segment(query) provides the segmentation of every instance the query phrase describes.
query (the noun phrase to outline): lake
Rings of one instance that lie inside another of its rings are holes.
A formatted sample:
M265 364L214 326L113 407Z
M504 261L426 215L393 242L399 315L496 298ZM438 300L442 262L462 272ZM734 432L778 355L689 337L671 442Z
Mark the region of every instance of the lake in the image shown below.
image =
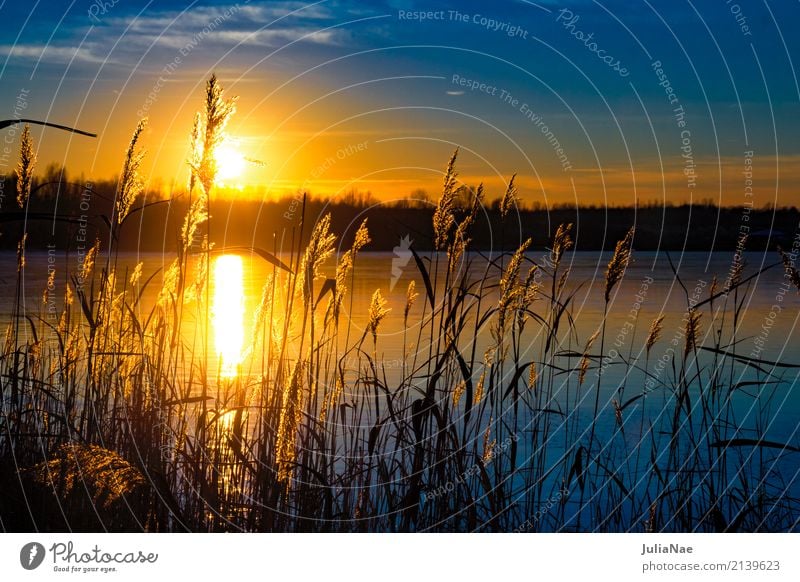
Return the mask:
M595 388L599 381L599 418L596 429L600 439L612 439L619 419L614 409L626 402L623 440L634 450L645 447L644 434L668 426L675 400L670 388L677 378L672 359L680 360L684 352L687 305L707 300L717 276L716 290L722 290L733 268L732 253L678 253L671 255L672 266L666 253L636 252L609 305L602 348L603 368L594 359L581 386L577 380L579 359L587 340L603 322L606 266L611 253L577 252L565 256L562 266L572 269L565 292L571 295L572 331L563 335L557 362L561 370L555 377L547 410L572 410L569 416L554 424L545 463L553 466L561 462L571 434L586 434L594 406ZM797 388L800 354L798 322L800 299L779 265L758 275L734 293L701 306L699 346L713 347L719 342L722 349L758 363L758 367L741 363L724 368L727 385L737 387L729 393L738 431L725 435L729 438L747 438L757 434L772 441L797 446L800 399ZM346 298L342 324L350 326L350 342L365 333L371 296L379 287L391 311L379 325L376 355L389 387L399 386L415 352L427 353L428 338L417 335L415 325L404 326L403 319L407 285L414 279L420 294L408 322L418 322L425 306L424 286L414 259L403 254L362 252L356 260L352 299ZM31 250L27 255L22 288L23 311L35 321L55 321L62 307L66 272L76 271L76 259ZM240 268L226 269L224 280L211 286L237 289L241 282L241 299L222 318L229 324L237 318L223 343L239 347L241 342L229 334L249 336L264 281L274 268L256 256L241 255ZM118 273L131 272L139 261L143 264L142 282L155 273L153 283L143 292L140 310L146 314L155 302L163 275L173 256L128 253L118 257ZM0 322L9 322L16 290L14 253L0 253ZM520 359L541 362L544 333L533 318L527 324ZM770 467L787 482L786 491L798 495L796 454L780 455ZM743 278L781 260L777 254L745 253ZM701 350L686 371L701 369L704 379L714 372L716 354ZM661 336L648 355L643 346L652 320L664 316ZM487 257L472 253L470 279L480 279L486 270ZM50 305L43 304L42 295L48 281L48 267L57 269L51 296L58 298ZM492 340L488 328L479 334L474 356L479 360ZM726 346L732 323L734 301L738 301L736 346ZM365 409L361 428L367 428L386 412L382 407L375 413ZM519 450L521 458L533 458L536 452L524 438ZM421 373L408 384L423 390L427 379ZM543 250L525 256L542 264L548 255ZM646 468L647 455L643 453L640 466L631 468L634 475ZM588 352L599 357L602 347L599 339ZM472 344L458 345L463 355L473 352ZM543 273L539 284L549 290L549 275ZM533 311L544 308L545 299L533 302ZM323 274L333 276L333 260ZM763 383L767 372L774 374L769 383ZM523 423L518 432L524 435L528 425ZM710 430L702 425L691 430Z

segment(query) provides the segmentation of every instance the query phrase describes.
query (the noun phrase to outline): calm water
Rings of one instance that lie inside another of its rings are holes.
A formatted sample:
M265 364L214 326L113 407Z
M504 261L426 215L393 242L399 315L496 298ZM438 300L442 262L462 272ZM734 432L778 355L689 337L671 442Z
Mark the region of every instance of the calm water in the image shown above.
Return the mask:
M687 295L670 268L665 254L637 253L617 291L610 309L607 336L612 338L626 328L626 345L633 339L636 347L641 343L653 318L660 314L665 316L662 344L682 329ZM800 363L800 334L797 330L800 300L794 288L782 296L779 292L785 280L781 267L775 267L751 281L741 314L738 353L750 354L758 337L763 348L760 358ZM352 322L355 330L362 333L371 296L375 288L380 288L393 311L381 325L379 345L386 359L392 360L402 355L403 322L402 315L407 284L415 278L420 296L416 306L418 312L423 299L424 288L413 260L400 261L400 276L393 276L392 253L364 253L358 256L353 288ZM581 343L597 328L603 314L604 272L610 255L591 252L578 252L567 258L572 270L568 287L577 290L571 306ZM682 253L672 257L678 273L690 296L697 290L699 300L707 299L713 276L717 276L721 288L731 268L731 255L727 253ZM48 256L46 252L28 252L23 284L24 309L27 314L48 318L48 309L41 303L48 276ZM142 308L146 312L153 302L161 283L161 275L173 259L171 255L126 253L120 256L118 273L132 270L138 261L144 262L142 280L159 271L143 297ZM257 307L264 279L273 268L256 257L244 256L244 272L245 334L250 323L247 319ZM7 322L11 313L16 286L15 254L0 252L0 322ZM56 279L54 289L57 310L62 309L67 265L71 274L77 269L76 255L67 260L62 256L55 256ZM745 277L778 260L776 254L745 254ZM633 321L631 310L639 311L635 331L624 323ZM483 271L483 263L477 258L473 270L477 278ZM528 257L538 261L543 253L533 252ZM708 324L710 315L705 305L703 319ZM712 345L712 337L705 337L705 344ZM326 273L333 275L333 263ZM782 308L779 312L772 309L775 304ZM544 274L542 284L550 285ZM707 324L703 328L704 335L709 332Z
M649 395L626 410L626 439L636 448L642 428L668 421L673 405L671 392L660 383L670 384L672 355L682 357L687 299L701 301L707 298L716 274L721 289L731 270L732 254L683 253L672 256L679 278L674 275L665 254L636 253L609 310L603 351L607 364L602 373L601 414L597 429L601 439L615 432L614 399L624 401L644 391ZM417 322L425 301L423 285L413 259L398 258L390 253L361 253L356 262L351 309L346 298L342 324L351 316L351 342L363 333L371 296L380 287L392 310L380 326L377 350L390 386L399 384L404 362L404 338L426 354L426 339L417 337L418 328L402 326L407 284L414 279L420 295L408 321ZM757 277L737 295L741 305L736 353L786 364L800 363L800 334L797 330L800 299L795 289L786 290L783 270L779 265ZM726 436L751 437L758 433L771 440L799 446L798 415L800 408L797 368L786 367L773 370L780 379L757 398L753 387L734 391L731 396L740 433ZM609 254L575 253L564 259L572 270L567 289L575 294L571 306L576 334L566 337L562 349L582 352L586 339L597 329L603 317L605 284L604 274ZM48 311L62 309L66 273L77 270L76 258L50 257L44 252L30 252L24 278L24 310L29 316L55 320ZM592 414L597 370L592 368L582 389L577 390L576 372L557 376L552 406L575 410L576 397L582 425ZM248 338L263 282L273 268L258 258L243 256L243 334ZM161 286L161 276L174 257L155 254L123 254L119 261L119 275L143 261L142 281L157 272L152 285L145 291L140 309L147 314ZM0 323L9 322L16 290L14 253L1 253L0 264ZM786 491L800 495L795 454L780 454L773 468L787 484ZM529 319L522 361L541 358L541 328ZM723 312L714 315L706 304L702 310L700 345L713 346L716 342L712 321L719 327ZM569 438L566 423L555 423L547 463L557 463ZM642 347L651 322L659 315L665 316L661 339L646 358ZM776 254L745 254L745 277L780 259ZM42 294L47 282L49 264L54 264L57 272L53 293L58 298L54 306L42 305ZM733 383L762 379L753 368L744 365L726 371ZM699 364L704 368L703 377L708 379L714 356L702 352ZM474 348L479 360L491 338L486 330ZM487 264L479 257L474 257L474 277L479 279ZM560 366L575 368L579 359L560 358ZM523 438L520 447L521 459L531 454ZM535 251L528 256L539 262L545 254ZM725 321L727 337L732 316L729 308ZM461 352L468 355L471 345L460 344ZM638 364L632 371L623 362L627 360ZM599 340L590 352L600 354ZM534 310L543 314L544 300ZM363 422L373 424L368 412ZM541 285L550 286L546 274ZM641 462L648 463L649 454L644 454ZM333 275L333 263L326 274ZM416 382L421 388L426 380Z
M640 391L645 382L644 374L631 374L625 380L623 360L639 357L641 367L645 362L642 346L651 321L660 314L665 315L662 339L653 349L648 360L648 370L660 378L669 372L657 363L669 357L673 341L677 355L682 354L687 296L701 301L707 298L715 274L721 289L731 269L731 253L684 253L671 256L681 281L675 277L665 254L636 253L610 306L604 351L609 362L602 374L607 406L623 380L630 396ZM380 287L392 311L380 325L378 345L390 381L398 378L403 359L403 339L417 343L416 327L404 330L402 316L408 282L415 279L420 296L408 321L418 321L424 301L424 287L413 260L398 259L391 253L360 253L353 281L352 310L348 310L350 298L346 298L343 318L351 317L351 338L362 335L372 292ZM800 334L797 329L800 299L794 288L781 294L785 281L783 269L777 266L754 279L738 298L743 299L736 352L785 363L800 363ZM604 275L609 253L577 252L564 259L572 271L567 287L576 294L571 305L577 336L563 345L564 349L582 351L586 339L596 330L603 317ZM77 257L50 256L45 252L28 252L23 284L24 310L29 315L53 321L63 305L65 273L77 270ZM145 314L151 308L160 287L162 275L172 260L172 255L128 253L120 255L118 273L130 272L139 261L143 262L142 281L157 273L143 297L141 308ZM262 284L273 268L258 257L243 256L244 336L252 329L252 316L260 299ZM795 387L797 369L784 368L783 414L776 414L771 430L795 438L800 397ZM15 253L0 253L0 323L9 322L15 294ZM745 253L745 277L778 260L777 254ZM530 320L526 332L529 352L522 359L536 359L540 352L541 329ZM41 302L50 263L57 269L53 295L58 299L48 307ZM702 307L702 344L710 346L716 342L710 324L712 316L707 305ZM476 256L473 267L476 279L483 273L485 262ZM490 336L483 334L475 351L479 358ZM753 379L753 371L743 366L738 381ZM527 256L540 262L544 251L531 253ZM425 337L418 344L422 351L426 349ZM549 287L549 279L543 274L542 284ZM543 300L534 309L542 313ZM332 260L327 275L334 274ZM599 341L591 352L599 353ZM461 344L462 353L471 346Z

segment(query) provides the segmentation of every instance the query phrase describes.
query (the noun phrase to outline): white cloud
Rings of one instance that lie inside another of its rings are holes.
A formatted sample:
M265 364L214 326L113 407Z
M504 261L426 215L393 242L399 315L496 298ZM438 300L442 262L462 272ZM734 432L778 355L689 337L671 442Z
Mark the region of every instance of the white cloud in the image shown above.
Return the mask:
M331 25L327 22L317 26L306 24L311 20L326 20L333 17L328 10L313 6L304 9L303 4L295 2L281 2L267 6L262 5L201 7L184 12L173 11L108 19L106 24L95 31L127 31L130 36L126 41L148 47L154 45L176 48L181 48L198 35L202 35L205 42L228 45L276 46L301 39L318 44L340 44L345 33L339 30L320 30ZM295 24L298 18L303 18L304 25Z
M309 6L300 2L284 1L260 5L253 4L197 7L186 11L154 11L138 15L133 14L116 16L111 14L95 23L87 42L78 47L70 43L70 35L77 37L85 32L85 23L72 30L63 28L58 40L51 44L34 44L0 45L0 54L19 59L37 60L46 63L67 63L71 61L87 63L101 63L105 61L105 53L113 49L115 62L136 62L144 49L156 48L178 50L191 43L214 47L276 47L297 41L330 46L343 44L349 40L349 32L341 29L321 30L331 26L334 15L325 5Z
M19 44L15 45L0 45L0 55L5 55L14 58L42 60L43 61L65 63L72 61L97 63L102 62L104 59L96 55L87 47L63 46L36 44Z

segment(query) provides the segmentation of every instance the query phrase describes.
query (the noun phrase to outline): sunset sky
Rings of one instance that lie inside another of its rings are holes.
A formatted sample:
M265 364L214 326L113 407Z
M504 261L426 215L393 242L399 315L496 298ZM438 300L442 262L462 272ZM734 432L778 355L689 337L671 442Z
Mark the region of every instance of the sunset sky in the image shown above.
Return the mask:
M800 91L794 67L800 63L800 5L796 2L729 2L725 0L613 2L572 1L416 2L410 0L222 3L125 0L58 2L0 2L4 32L0 43L2 118L31 117L74 126L100 134L98 140L35 128L40 170L52 162L66 165L71 174L104 179L116 174L139 114L150 116L150 125L144 137L151 185L185 184L188 138L194 113L202 107L204 82L215 71L230 95L239 95L238 111L229 128L233 147L245 156L267 162L265 167L251 165L230 185L263 189L272 197L303 189L330 196L355 188L388 199L405 196L422 187L435 197L449 154L461 146L460 178L469 185L484 181L491 196L499 196L514 171L523 198L530 203L622 204L711 200L728 204L797 204L800 181ZM12 155L0 159L0 173L9 173L15 164L18 134L5 129L4 142L13 138Z

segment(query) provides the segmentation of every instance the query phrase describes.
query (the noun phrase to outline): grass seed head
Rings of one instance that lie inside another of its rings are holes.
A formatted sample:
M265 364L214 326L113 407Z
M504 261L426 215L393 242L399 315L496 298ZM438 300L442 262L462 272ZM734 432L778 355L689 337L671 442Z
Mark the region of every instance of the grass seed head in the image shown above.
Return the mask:
M660 315L655 318L651 324L645 343L646 350L648 354L652 348L659 339L663 328L664 315Z
M16 176L17 202L18 206L22 208L26 205L31 191L33 171L36 161L36 156L33 147L33 142L30 133L30 128L27 123L23 129L21 136L20 149L20 159L15 171Z
M504 194L501 200L500 209L501 218L505 219L509 212L518 205L517 194L517 189L514 183L516 175L515 173L509 181Z
M144 152L138 149L138 143L147 122L146 117L138 122L126 152L125 160L123 166L116 193L115 201L116 221L118 225L124 221L136 199L140 196L144 189L144 184L140 175L139 170L144 157Z
M382 296L380 289L376 289L373 294L369 309L367 327L373 337L373 341L377 341L377 330L380 323L392 309L390 308L386 308L387 303L386 299Z
M433 216L434 236L434 241L436 250L443 250L447 248L452 230L455 224L454 209L455 203L456 181L457 173L455 170L455 164L459 150L457 148L452 155L447 167L445 174L442 193Z
M634 230L632 227L626 234L624 238L617 243L614 254L608 264L606 272L605 302L608 303L614 287L621 280L630 261Z

